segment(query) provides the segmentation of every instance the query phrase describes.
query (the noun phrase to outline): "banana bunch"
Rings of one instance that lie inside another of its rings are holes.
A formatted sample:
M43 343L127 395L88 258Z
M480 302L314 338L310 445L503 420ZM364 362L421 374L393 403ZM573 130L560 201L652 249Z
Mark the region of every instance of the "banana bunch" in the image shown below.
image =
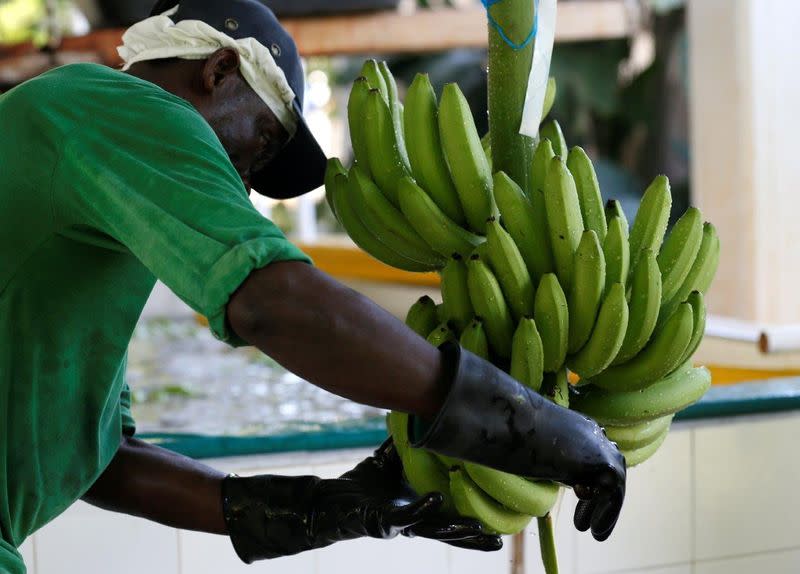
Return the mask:
M487 220L494 212L491 170L467 102L456 84L446 85L440 103L427 76L419 74L410 87L404 103L400 102L396 83L386 64L368 60L363 67L361 76L355 80L348 103L348 119L355 158L355 164L348 170L336 158L329 161L326 177L327 199L334 213L357 245L377 259L391 266L412 272L441 271L454 254L466 259L485 239Z
M349 169L333 158L326 174L327 198L336 216L359 247L390 266L413 272L439 272L442 303L423 296L408 312L406 324L435 347L451 340L506 371L518 381L560 405L596 418L633 467L651 457L666 439L674 414L701 398L710 386L710 373L690 362L704 335L706 315L704 298L717 270L720 246L715 228L691 207L667 233L672 201L668 178L659 175L645 192L632 226L616 200L604 204L593 164L581 147L569 149L557 121L543 122L526 181L515 181L503 172L492 173L489 137L479 138L467 101L455 84L446 85L439 102L426 75L417 75L401 104L395 82L386 64L369 60L354 83L347 109L355 162ZM535 517L545 517L555 503L560 487L437 455L409 446L406 414L392 412L387 421L410 484L418 493L443 492L449 510L480 520L488 531L504 534L518 533ZM555 83L550 81L544 117L555 99ZM580 379L577 385L568 384L569 371Z

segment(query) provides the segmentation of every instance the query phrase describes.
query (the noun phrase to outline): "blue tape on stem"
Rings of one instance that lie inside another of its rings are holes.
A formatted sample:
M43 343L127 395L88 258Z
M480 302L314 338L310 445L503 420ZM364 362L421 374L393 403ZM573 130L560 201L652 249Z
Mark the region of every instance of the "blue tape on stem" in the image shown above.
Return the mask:
M494 19L489 10L492 6L504 0L480 0L486 9L489 22L495 29L506 44L514 50L517 51L524 49L535 39L538 31L539 13L538 5L540 0L534 0L535 17L533 27L530 33L524 41L520 43L516 43L511 40L497 21Z

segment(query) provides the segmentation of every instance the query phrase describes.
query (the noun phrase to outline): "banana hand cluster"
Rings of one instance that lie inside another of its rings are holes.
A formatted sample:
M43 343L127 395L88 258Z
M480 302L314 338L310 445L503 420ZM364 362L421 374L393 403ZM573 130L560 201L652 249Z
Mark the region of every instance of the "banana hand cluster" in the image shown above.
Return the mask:
M704 297L716 274L720 247L715 228L691 207L667 234L672 200L668 178L659 175L647 189L631 226L617 200L604 205L597 177L589 156L579 147L569 149L557 120L544 122L526 181L515 181L503 172L492 173L489 137L479 138L467 101L455 83L445 86L439 102L426 74L415 77L402 104L387 65L368 60L352 88L347 110L355 161L348 170L336 159L329 161L325 191L333 212L359 247L390 266L414 272L440 273L442 303L423 296L408 312L406 324L434 346L453 340L510 373L515 379L563 407L575 409L596 419L622 450L630 467L651 458L666 438L674 414L701 398L711 383L707 369L692 367L691 360L704 335L706 311ZM505 534L519 532L535 517L545 517L555 503L560 487L412 448L407 437L407 415L392 412L387 419L410 484L418 492L442 491L449 509L481 521L488 531ZM552 80L545 109L549 111L556 93ZM568 384L568 370L580 377L578 386Z

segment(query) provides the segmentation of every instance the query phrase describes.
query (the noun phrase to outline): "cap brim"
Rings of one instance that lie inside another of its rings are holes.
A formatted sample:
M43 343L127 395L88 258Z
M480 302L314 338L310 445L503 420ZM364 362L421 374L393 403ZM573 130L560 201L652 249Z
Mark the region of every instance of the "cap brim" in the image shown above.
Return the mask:
M296 197L317 189L323 185L327 161L326 155L307 126L297 102L293 105L299 119L296 134L269 165L252 177L251 186L258 193L274 199L287 199Z

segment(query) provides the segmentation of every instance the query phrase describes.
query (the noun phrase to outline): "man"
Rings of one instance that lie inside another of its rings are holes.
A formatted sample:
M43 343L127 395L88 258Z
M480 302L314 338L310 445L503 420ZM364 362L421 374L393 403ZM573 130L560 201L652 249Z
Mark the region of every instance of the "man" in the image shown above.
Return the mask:
M135 439L125 374L126 347L143 306L157 278L207 318L216 337L232 345L253 345L317 386L362 403L411 413L409 429L415 445L522 475L557 481L574 488L580 500L575 525L602 541L611 534L623 502L625 482L625 461L594 422L542 399L484 361L451 344L436 350L383 310L312 267L308 259L250 205L248 189L277 198L295 197L321 185L325 159L302 118L303 75L295 46L269 10L254 0L160 2L149 18L127 31L121 51L127 73L92 64L69 65L41 75L0 97L0 536L0 573L26 572L16 548L32 533L81 498L98 506L181 528L230 535L236 552L246 562L298 553L356 537L423 536L467 548L492 551L502 546L499 538L485 534L474 521L440 515L441 495L415 496L403 480L397 455L390 440L352 471L333 481L310 477L232 477Z

